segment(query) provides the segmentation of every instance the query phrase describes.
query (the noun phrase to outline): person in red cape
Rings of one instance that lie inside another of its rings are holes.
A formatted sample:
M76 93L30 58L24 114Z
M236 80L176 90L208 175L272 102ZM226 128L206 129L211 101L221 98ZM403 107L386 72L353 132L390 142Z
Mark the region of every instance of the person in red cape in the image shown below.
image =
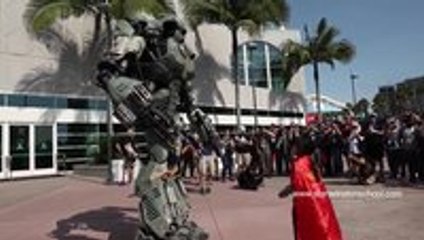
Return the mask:
M299 138L296 142L295 147L296 155L291 164L291 184L285 187L279 194L280 197L286 197L293 193L293 213L292 211L294 230L295 240L342 240L342 236L340 227L332 204L318 169L311 156L314 150L314 146L312 140L306 135Z

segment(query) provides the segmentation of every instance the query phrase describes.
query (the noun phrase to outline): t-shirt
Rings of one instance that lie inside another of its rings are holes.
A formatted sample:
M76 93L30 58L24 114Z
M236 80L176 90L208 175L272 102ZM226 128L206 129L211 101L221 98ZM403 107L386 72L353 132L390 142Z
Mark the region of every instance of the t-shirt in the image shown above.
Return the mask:
M202 154L205 155L212 155L213 151L213 149L211 145L207 144L203 146L202 149Z

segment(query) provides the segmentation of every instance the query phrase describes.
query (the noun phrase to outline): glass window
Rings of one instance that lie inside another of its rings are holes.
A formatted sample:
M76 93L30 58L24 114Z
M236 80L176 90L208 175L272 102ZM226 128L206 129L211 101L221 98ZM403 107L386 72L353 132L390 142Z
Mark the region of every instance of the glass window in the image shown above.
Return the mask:
M88 107L89 109L100 110L107 110L108 103L107 100L91 99L89 99L88 102Z
M65 136L59 136L58 139L58 145L61 146L76 145L82 145L87 144L85 143L91 140L91 139L95 137L98 137L102 134L95 134L95 136L94 133L92 134L76 135L72 134Z
M11 164L11 171L20 170L29 170L29 132L29 126L10 126L10 153L12 161Z
M287 82L285 78L284 80L282 69L280 68L273 68L271 69L272 81L272 88L276 90L284 90L287 86L286 87Z
M58 132L62 134L84 133L96 132L101 131L105 131L106 129L106 124L80 124L77 123L73 124L59 124L58 127Z
M94 159L95 155L93 155L93 149L99 149L100 145L100 139L106 135L106 124L58 124L58 156L64 159L62 163L62 167L66 168L70 167L73 163L77 162L81 162L90 161Z
M270 59L270 63L271 79L272 88L276 90L283 90L287 87L288 81L287 79L284 79L283 71L282 66L282 55L280 50L275 47L271 45L268 45Z
M6 102L5 101L6 96L2 94L0 94L0 106L4 106Z
M87 99L69 98L67 100L67 108L76 109L89 109L89 101Z
M87 108L88 106L88 109L93 109L93 110L98 108L98 102L100 101L93 99L87 99L88 104Z
M56 97L56 108L59 108L64 109L68 108L68 103L66 98L62 97Z
M268 84L267 83L267 70L265 50L265 44L261 42L251 42L247 44L248 63L249 77L249 85L251 86L262 87L266 88Z
M284 89L289 81L283 78L282 65L282 55L280 50L276 47L268 43L260 41L251 41L239 46L238 51L239 66L238 71L239 77L243 79L242 84L244 81L245 68L248 72L248 85L253 86L267 88L271 87L279 90ZM247 62L244 61L244 53L246 53ZM271 82L271 86L268 86L268 82ZM270 59L266 59L268 55ZM243 51L245 47L246 51Z
M26 105L27 101L27 97L25 95L15 94L9 94L8 96L7 94L8 102L8 106L19 107L27 106Z
M55 106L55 99L54 97L38 96L27 96L27 106L34 107L41 107L54 108Z
M281 51L275 47L271 45L268 45L270 60L270 64L271 68L281 68L282 60Z
M237 56L238 64L237 73L239 81L240 84L244 84L245 80L244 63L244 58L243 47L239 47L237 52ZM231 76L232 78L234 77L232 76ZM234 81L234 79L231 80ZM233 65L234 67L234 64Z
M97 109L102 110L107 110L108 108L108 101L106 100L98 100L98 102Z
M35 126L35 168L38 169L52 168L53 166L53 144L52 127L50 126Z

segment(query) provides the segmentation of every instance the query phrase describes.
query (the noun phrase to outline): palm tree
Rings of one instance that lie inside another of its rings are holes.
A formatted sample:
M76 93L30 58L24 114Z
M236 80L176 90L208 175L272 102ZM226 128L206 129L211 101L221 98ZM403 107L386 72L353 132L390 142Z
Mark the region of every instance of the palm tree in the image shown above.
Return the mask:
M368 100L364 98L362 98L354 105L352 109L355 114L363 117L368 115L368 111L370 104Z
M52 25L60 20L66 19L72 16L77 17L87 14L94 16L94 23L91 50L98 48L97 44L99 43L100 37L99 37L102 30L102 18L105 22L107 35L106 47L110 48L112 44L112 35L111 18L114 17L118 19L130 16L139 12L144 12L152 15L156 17L172 11L171 7L166 0L76 0L31 0L28 4L25 12L24 17L28 32L39 37L40 33L50 28ZM107 112L108 137L107 135L108 148L109 178L111 177L111 173L112 143L113 129L111 104L109 100L108 114ZM94 56L86 56L90 58ZM93 52L89 50L88 52Z
M335 60L342 63L346 63L350 62L355 54L355 47L348 41L344 39L340 41L336 41L335 39L340 33L338 29L332 26L328 26L326 18L322 18L319 23L314 36L309 36L307 27L305 27L306 41L306 46L309 52L311 64L313 65L313 73L315 85L316 96L320 99L319 67L319 63L325 63L330 65L334 70L335 64ZM321 115L321 105L319 100L317 103L318 114Z
M231 49L232 63L233 68L232 73L232 77L235 83L235 98L237 126L239 130L241 126L240 118L241 114L240 103L240 95L238 71L238 61L237 57L238 47L238 38L237 34L240 29L245 30L251 34L259 32L260 28L269 23L279 25L287 19L289 10L286 1L282 0L261 0L263 1L251 0L182 0L183 8L188 21L194 29L202 23L221 24L227 27L230 32L232 41Z
M310 55L308 49L303 45L299 43L295 42L291 40L284 43L282 51L283 55L282 61L283 77L284 83L288 84L293 77L299 70L303 66L310 63Z

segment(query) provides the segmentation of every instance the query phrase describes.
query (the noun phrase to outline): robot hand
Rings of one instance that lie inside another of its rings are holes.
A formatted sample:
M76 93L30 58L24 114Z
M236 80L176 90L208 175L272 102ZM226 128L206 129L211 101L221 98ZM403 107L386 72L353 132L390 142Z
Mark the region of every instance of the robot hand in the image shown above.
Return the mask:
M211 119L201 110L197 108L190 113L189 118L190 121L195 130L199 135L202 142L207 144L211 144L215 151L218 156L221 156L220 145L221 143L219 135L216 130L212 123Z
M201 139L201 141L206 142L211 142L212 138L216 133L214 126L213 126L211 121L201 109L197 108L196 108L192 111L191 111L188 117L192 126L194 127L196 132L198 132L199 135Z

